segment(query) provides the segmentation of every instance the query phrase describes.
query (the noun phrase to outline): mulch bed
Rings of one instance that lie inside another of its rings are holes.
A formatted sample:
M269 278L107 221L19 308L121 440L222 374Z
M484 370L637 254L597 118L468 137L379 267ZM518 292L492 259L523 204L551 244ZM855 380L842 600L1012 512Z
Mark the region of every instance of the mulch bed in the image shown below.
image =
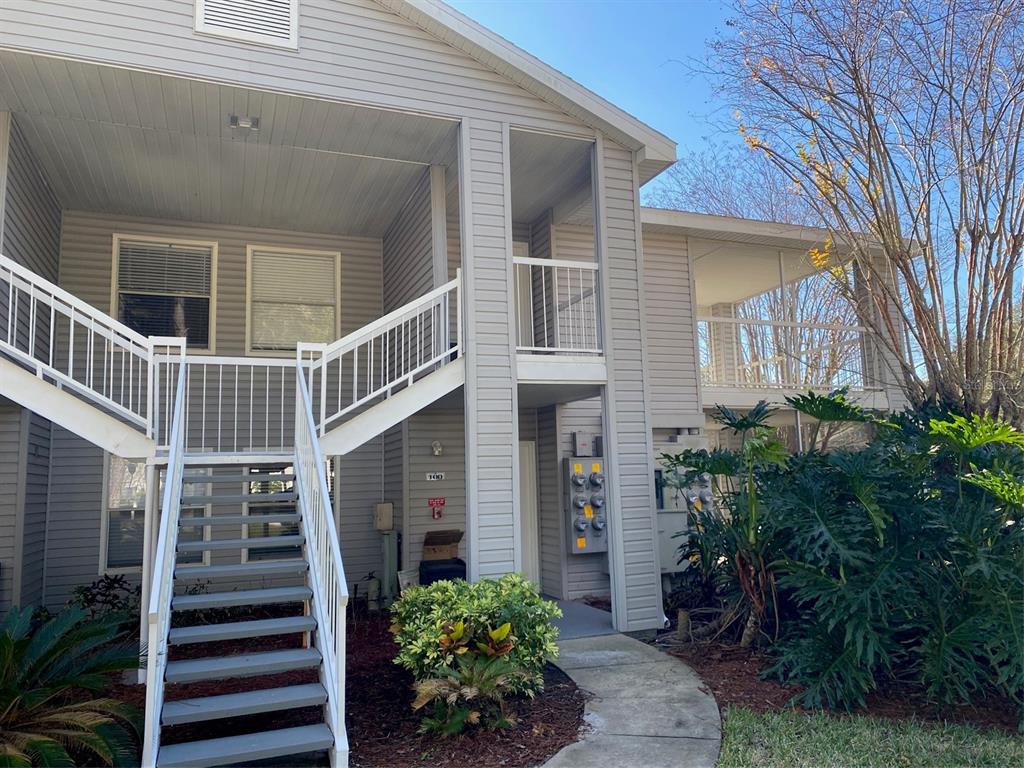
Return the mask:
M519 717L516 727L498 730L481 729L449 740L418 733L420 717L411 711L412 676L392 662L397 652L386 617L350 621L347 642L347 724L352 768L463 768L467 766L521 768L538 765L578 738L584 709L584 696L567 676L549 664L545 671L545 690L534 698L511 701L511 710ZM164 728L162 740L166 744L255 732L321 722L322 708L314 707L227 720L218 720ZM172 700L315 682L319 679L315 669L254 678L218 680L166 686L166 700ZM217 643L214 649L203 643L172 648L172 659L193 658L300 647L302 637L293 635L238 641ZM145 709L145 687L140 685L115 685L107 694Z
M559 670L549 664L545 671L545 690L531 701L525 698L511 703L519 721L514 728L494 730L481 729L458 737L446 739L419 734L419 716L411 711L411 674L392 663L397 650L385 620L369 620L350 627L348 646L347 713L352 767L357 768L462 768L468 766L518 768L539 765L562 748L578 739L585 699L573 682Z
M770 662L762 651L715 643L682 643L670 635L663 635L655 642L661 649L683 660L696 671L713 693L721 710L730 706L743 707L759 713L783 710L799 688L760 678L760 673ZM1012 734L1017 734L1018 714L1011 700L990 694L972 706L939 707L927 701L921 688L908 686L894 686L871 693L866 700L866 705L853 713L888 719L964 723L987 729L996 729ZM835 712L838 717L846 712Z

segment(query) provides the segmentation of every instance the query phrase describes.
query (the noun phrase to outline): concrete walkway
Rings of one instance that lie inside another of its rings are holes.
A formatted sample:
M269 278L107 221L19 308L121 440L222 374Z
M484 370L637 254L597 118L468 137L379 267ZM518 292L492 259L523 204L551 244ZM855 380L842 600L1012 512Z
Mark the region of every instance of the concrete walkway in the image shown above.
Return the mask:
M706 691L697 675L682 662L648 645L620 634L564 639L558 643L561 652L555 662L588 696L585 711L585 731L580 741L564 748L545 764L546 768L712 768L718 757L721 736L719 710L712 695Z

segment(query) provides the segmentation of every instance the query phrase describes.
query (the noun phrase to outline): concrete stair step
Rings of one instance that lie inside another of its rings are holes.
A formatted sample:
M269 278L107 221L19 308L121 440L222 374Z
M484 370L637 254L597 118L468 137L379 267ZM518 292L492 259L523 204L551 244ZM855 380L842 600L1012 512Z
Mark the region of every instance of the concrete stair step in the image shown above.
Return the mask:
M326 723L275 730L259 733L162 746L157 757L157 765L161 768L202 768L240 763L247 764L260 760L325 750L334 745L334 736Z
M319 667L322 660L320 652L314 648L283 650L231 656L213 657L167 662L165 679L168 684L187 683L207 680L252 677Z
M322 705L326 702L327 694L321 683L306 684L179 700L164 703L160 720L164 726L180 725L194 722L245 716L275 711Z
M261 549L282 547L299 546L304 543L304 535L293 535L257 537L185 542L179 542L177 546L177 552L198 552L212 550L250 549Z
M216 608L303 602L312 598L312 590L305 586L284 587L204 593L188 595L177 595L172 598L172 611L198 610Z
M201 517L180 517L180 527L231 526L238 526L251 524L278 523L297 523L301 519L298 512L288 513L262 514Z
M308 632L316 628L316 620L310 616L287 617L172 628L169 632L169 644L179 645L267 636Z

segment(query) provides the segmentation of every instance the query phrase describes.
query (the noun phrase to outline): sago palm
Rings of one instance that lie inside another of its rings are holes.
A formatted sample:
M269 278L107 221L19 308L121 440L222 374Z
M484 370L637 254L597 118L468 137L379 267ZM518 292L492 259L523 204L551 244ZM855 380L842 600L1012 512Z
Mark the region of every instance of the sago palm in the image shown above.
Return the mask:
M80 760L83 764L115 766L138 764L134 732L139 733L139 712L124 703L111 698L90 698L110 684L111 675L139 667L138 648L126 640L123 615L112 614L90 619L84 609L68 608L33 629L31 609L13 607L0 624L0 766L69 766Z

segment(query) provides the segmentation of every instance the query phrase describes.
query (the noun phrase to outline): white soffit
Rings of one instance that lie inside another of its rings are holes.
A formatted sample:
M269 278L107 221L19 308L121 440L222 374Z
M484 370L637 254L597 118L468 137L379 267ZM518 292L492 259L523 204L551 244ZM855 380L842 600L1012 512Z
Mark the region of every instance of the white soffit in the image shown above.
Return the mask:
M468 55L587 125L600 131L618 143L639 153L643 182L676 161L676 142L584 87L567 76L439 0L376 0L383 6Z

